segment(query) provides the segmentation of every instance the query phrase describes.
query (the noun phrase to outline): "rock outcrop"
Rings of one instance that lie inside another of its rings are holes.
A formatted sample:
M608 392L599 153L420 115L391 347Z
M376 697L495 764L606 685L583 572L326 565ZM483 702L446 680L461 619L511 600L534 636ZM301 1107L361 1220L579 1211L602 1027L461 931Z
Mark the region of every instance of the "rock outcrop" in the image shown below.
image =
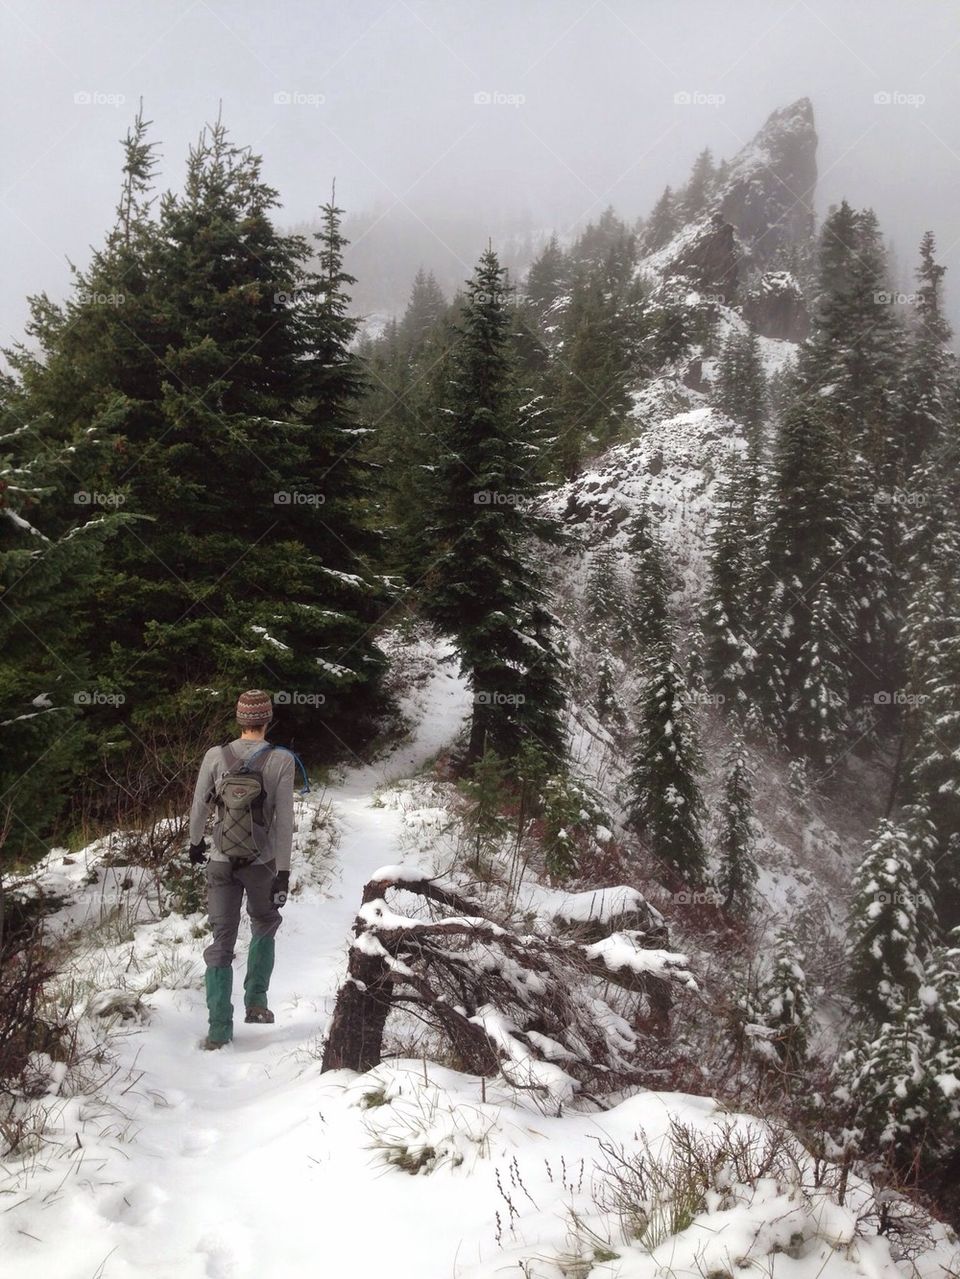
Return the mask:
M785 247L805 244L812 234L814 226L813 202L817 176L817 138L811 101L802 97L789 106L773 113L753 140L733 158L714 203L715 210L735 228L739 239L755 265L761 267L773 262Z
M706 303L750 307L752 324L765 336L800 340L806 333L806 314L799 284L782 266L792 251L808 249L815 225L812 204L817 174L817 140L811 102L804 98L772 114L754 138L722 170L709 194L706 211L680 228L667 245L644 260L641 268L651 280L663 284L678 277L702 294Z
M793 275L785 271L771 271L760 274L742 300L742 313L744 318L760 336L798 342L805 338L809 330L809 317L800 285Z

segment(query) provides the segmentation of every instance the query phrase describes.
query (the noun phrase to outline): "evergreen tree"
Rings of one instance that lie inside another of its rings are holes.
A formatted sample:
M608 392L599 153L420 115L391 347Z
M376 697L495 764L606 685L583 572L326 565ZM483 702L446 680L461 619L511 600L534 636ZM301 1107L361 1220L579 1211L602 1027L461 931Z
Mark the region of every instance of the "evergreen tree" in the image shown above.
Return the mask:
M735 738L727 761L724 794L722 803L719 847L720 861L717 877L717 888L721 896L724 909L743 919L749 915L753 905L758 872L753 856L754 826L749 768L742 739Z
M670 588L666 559L658 533L653 529L647 507L639 506L626 525L626 548L632 579L630 633L642 664L655 657L660 648L672 642L668 600Z
M53 538L41 530L49 509L46 501L70 463L69 451L57 455L38 449L29 424L21 421L4 404L2 418L6 428L0 435L0 761L0 870L13 863L32 861L47 851L57 822L65 814L79 772L86 764L91 740L80 717L84 709L116 694L92 678L85 652L88 642L84 606L93 591L107 540L118 532L126 517L108 512Z
M105 548L104 570L89 604L91 660L98 678L126 696L123 709L100 707L96 717L112 750L137 750L137 741L175 724L200 698L226 726L235 690L255 683L290 695L283 726L301 744L331 752L368 732L382 662L368 632L380 609L362 558L372 544L363 527L356 427L350 413L359 391L359 362L348 349L356 328L346 315L336 211L321 237L321 270L307 272L308 247L299 237L281 236L270 221L278 196L261 179L259 157L232 143L219 120L191 149L183 193L165 195L154 220L147 188L152 160L140 123L129 138L118 223L61 314L39 304L34 312L42 357L19 368L25 406L53 422L67 443L102 436L111 446L88 459L85 442L73 456L73 469L89 490L99 490L148 521L132 523ZM123 306L97 303L113 289Z
M463 668L468 674L475 694L468 757L475 761L488 748L510 758L529 733L551 754L561 754L563 744L561 672L564 660L553 637L555 624L545 608L541 575L527 543L531 535L551 533L548 521L531 513L529 500L539 488L535 475L537 443L521 410L510 347L510 317L504 295L504 273L492 249L482 255L462 305L462 319L452 351L449 412L434 471L435 493L428 536L433 548L422 597L425 614L441 629L452 636Z
M905 724L906 792L911 801L926 808L933 823L935 843L933 855L938 879L937 909L945 929L960 924L960 711L960 592L956 570L960 559L960 543L948 527L933 542L929 561L908 611L905 639L910 675Z
M506 763L494 751L487 749L473 762L461 785L467 800L464 816L464 825L472 846L469 864L477 874L486 874L491 862L497 855L509 825L504 811L508 797Z
M772 704L772 713L784 719L787 745L818 765L829 765L836 755L850 706L848 671L855 618L845 551L856 541L855 525L845 499L839 448L831 419L817 398L800 398L790 410L782 430L774 469L763 578L770 581L767 621L758 643L761 692Z
M851 1111L848 1139L856 1150L867 1153L876 1148L890 1152L901 1171L928 1173L943 1169L960 1148L956 1135L960 1129L960 959L960 934L953 932L946 945L937 949L926 963L916 994L881 1024L874 1037L856 1043L838 1062L836 1095Z
M764 424L766 411L766 383L757 335L749 329L741 334L732 329L722 347L718 361L714 391L714 401L720 411L743 427L751 455L759 459L762 453Z
M612 287L605 271L581 262L573 273L569 300L563 312L559 346L546 381L546 392L554 407L556 441L552 450L558 471L567 478L578 473L584 457L609 444L621 430L630 406L629 387L643 347L645 324L641 287L633 278L622 286Z
M585 614L596 634L605 643L617 642L625 637L626 619L624 605L624 588L619 569L620 554L609 542L605 542L591 554L585 588Z
M570 258L575 268L587 268L590 272L603 278L607 286L614 289L620 287L632 276L636 260L636 248L635 237L629 228L615 213L612 206L608 206L596 224L591 223L578 237L570 251Z
M684 676L667 648L659 648L641 698L639 740L629 781L629 821L645 839L653 855L663 864L668 884L676 879L692 886L701 886L705 881L707 862L701 832L704 808L697 778L702 763L687 702Z
M696 157L689 180L678 200L678 212L682 222L690 222L705 211L715 178L715 167L710 149L706 148Z
M835 442L836 481L842 485L850 521L849 538L842 547L849 579L849 597L854 603L854 630L846 638L851 696L856 701L868 700L898 684L901 654L895 637L900 624L896 566L899 557L900 517L896 504L881 497L896 490L902 454L900 388L904 336L894 308L885 248L872 210L854 211L845 202L825 219L819 250L818 291L811 334L801 357L797 376L806 399L817 398L822 413L831 424Z
M870 210L856 211L844 202L827 216L821 233L812 331L801 357L799 372L803 387L822 396L836 417L843 445L859 449L875 464L886 460L888 452L884 434L894 419L903 336L894 310L885 251L874 213Z
M578 867L578 851L575 835L581 825L581 814L584 809L584 797L581 789L566 773L548 779L544 790L543 811L543 841L545 866L552 884L562 883L576 874Z
M956 362L949 349L951 330L943 312L942 281L947 269L936 261L934 235L928 230L921 239L919 267L916 272L918 287L914 308L914 322L903 382L902 469L905 476L911 475L927 453L941 443L949 410L949 388L956 376Z
M775 940L771 973L762 994L762 1024L775 1032L772 1042L785 1071L794 1073L802 1069L807 1059L811 1008L811 1002L796 940L788 928L780 928Z
M615 729L622 730L625 725L625 716L619 697L619 692L623 679L623 673L619 665L608 650L602 650L597 657L596 666L597 673L595 693L593 699L593 708L600 722Z
M449 309L412 349L389 330L369 347L365 361L368 378L361 412L372 428L364 451L379 479L377 492L380 504L378 522L385 532L385 566L414 586L421 579L430 547L424 531L429 527L433 487L433 463L437 452L447 380L449 354L454 338L453 322Z
M708 686L724 697L731 710L744 720L758 720L761 695L757 672L757 643L765 612L763 553L762 479L759 466L751 456L735 463L721 494L717 516L711 536L709 556L710 578L703 611L704 673ZM779 705L781 698L778 693L767 700ZM770 670L771 679L778 672Z
M668 185L654 206L646 225L643 240L643 251L648 254L663 248L675 235L680 225L674 193Z
M414 352L420 349L441 321L447 310L447 303L442 291L432 272L427 272L421 267L417 271L408 303L397 329L398 342L409 351Z
M883 819L856 874L849 923L848 957L850 990L864 1018L877 1025L895 1018L903 1003L916 994L923 976L923 964L931 941L932 905L928 895L932 874L929 861L934 842L931 824L923 812L913 812L900 825Z
M541 325L554 323L554 311L569 285L569 264L560 246L556 235L552 235L540 254L530 266L524 286L524 295Z

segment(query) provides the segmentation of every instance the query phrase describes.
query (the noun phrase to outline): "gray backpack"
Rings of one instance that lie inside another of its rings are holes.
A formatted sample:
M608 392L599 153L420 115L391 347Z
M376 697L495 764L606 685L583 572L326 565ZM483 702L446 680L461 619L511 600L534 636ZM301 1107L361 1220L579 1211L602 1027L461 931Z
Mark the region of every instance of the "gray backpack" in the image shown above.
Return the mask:
M232 860L245 861L257 858L265 847L266 835L263 812L265 790L261 766L254 766L254 761L273 749L271 744L267 742L262 749L255 752L246 760L239 757L228 744L221 748L224 771L214 785L213 794L217 809L220 836L219 851Z

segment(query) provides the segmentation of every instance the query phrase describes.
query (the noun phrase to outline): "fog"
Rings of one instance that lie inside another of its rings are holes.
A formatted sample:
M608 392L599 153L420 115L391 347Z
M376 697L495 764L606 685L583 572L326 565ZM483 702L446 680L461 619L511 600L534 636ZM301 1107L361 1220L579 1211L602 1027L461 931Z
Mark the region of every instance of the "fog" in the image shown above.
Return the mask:
M874 207L895 248L900 283L907 283L921 232L935 230L956 321L960 292L960 113L957 109L960 14L956 3L879 0L736 0L386 0L253 2L246 0L5 0L0 15L4 116L0 216L6 263L0 305L0 344L21 335L31 291L64 296L71 262L82 264L110 224L119 190L120 140L141 99L161 148L160 186L178 185L189 142L220 108L234 138L262 153L266 178L281 192L283 225L306 223L336 181L337 200L367 242L359 297L366 308L390 307L419 256L447 283L465 277L488 235L500 246L554 229L566 235L611 204L625 218L645 214L666 183L681 184L701 147L729 157L757 131L770 111L806 94L813 101L820 138L817 213L842 197Z

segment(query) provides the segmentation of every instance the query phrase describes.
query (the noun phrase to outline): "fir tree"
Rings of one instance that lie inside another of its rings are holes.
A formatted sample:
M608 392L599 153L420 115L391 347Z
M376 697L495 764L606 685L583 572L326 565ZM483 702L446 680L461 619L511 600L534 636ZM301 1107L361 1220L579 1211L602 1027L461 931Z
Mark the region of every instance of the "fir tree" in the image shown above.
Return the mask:
M856 540L856 526L845 499L840 454L833 423L818 399L800 398L790 410L781 433L772 486L771 509L762 578L770 583L766 623L758 644L761 694L771 703L771 712L785 721L787 744L815 764L828 765L836 757L850 705L848 670L855 618L845 552Z
M403 577L411 587L420 581L429 551L427 533L433 496L433 466L441 434L441 416L447 390L448 360L454 337L453 321L448 310L412 351L389 331L369 349L365 362L368 378L361 414L372 426L364 452L378 475L379 522L385 533L385 567Z
M902 454L900 388L904 336L894 306L884 245L875 216L870 210L854 211L845 202L825 219L819 250L818 289L812 331L799 363L798 378L805 397L818 400L821 412L831 424L835 443L835 482L841 486L850 520L850 535L842 547L854 609L852 633L846 636L850 690L854 701L871 700L877 693L898 686L900 654L895 635L899 626L896 564L899 558L900 516L896 504L881 497L896 490Z
M749 769L742 739L737 738L732 745L727 763L725 785L721 811L721 825L719 843L720 862L717 875L717 886L725 910L743 919L749 915L753 905L758 872L753 856L754 826Z
M91 659L99 677L128 697L122 713L103 707L97 715L113 750L173 723L201 697L227 722L235 690L254 683L291 695L282 722L301 744L333 752L367 732L382 661L369 637L378 601L361 560L372 543L364 531L356 429L350 413L360 389L358 360L348 351L356 326L347 316L337 228L329 220L321 239L321 271L311 276L306 242L277 232L270 217L278 196L262 182L259 157L233 143L219 120L191 149L183 193L164 195L155 220L148 213L149 148L139 128L128 139L123 193L116 226L62 317L46 316L42 363L21 370L25 404L54 421L71 442L101 435L111 446L87 461L85 444L74 456L74 469L92 490L101 490L147 521L131 524L108 545L97 592L89 602ZM108 287L123 291L123 307L95 305Z
M549 523L530 512L528 499L539 489L535 475L537 443L521 410L510 351L510 317L504 295L504 273L492 249L482 255L462 305L462 319L452 351L449 413L434 472L435 495L428 537L433 546L421 602L428 617L453 638L462 664L472 683L474 701L468 757L475 760L490 748L507 758L516 753L526 733L533 733L549 753L562 751L562 656L554 639L554 622L545 607L541 576L527 543L531 535L550 533Z
M603 649L597 657L596 668L597 672L595 692L593 698L593 708L600 722L615 729L622 730L625 725L625 716L619 697L619 692L623 679L623 672L609 651Z
M773 1043L784 1070L791 1074L802 1069L807 1059L811 1004L806 978L796 940L788 928L781 928L775 940L771 973L764 987L762 997L762 1023L774 1032Z
M624 603L624 585L620 576L619 565L620 555L608 541L592 552L585 587L585 614L596 634L601 637L601 642L616 642L624 637L626 626Z
M427 272L421 267L416 274L407 306L397 328L397 339L401 346L411 353L418 351L443 319L447 309L447 303L442 291L432 272Z
M547 380L547 393L554 406L556 442L552 448L557 468L566 478L577 475L584 457L615 440L626 418L630 403L628 389L643 343L645 321L640 286L632 280L622 291L611 287L603 271L581 262L573 275L569 301L563 312L560 347Z
M629 821L645 839L652 853L663 865L668 883L676 879L695 887L705 883L706 857L701 831L704 807L698 781L701 759L687 702L684 676L667 648L660 647L651 663L652 670L640 700L639 740L629 781Z
M662 647L673 642L668 603L670 586L665 554L658 533L653 529L648 510L640 505L626 525L626 548L632 581L630 600L630 633L642 664Z
M556 235L552 235L540 254L530 266L524 286L524 295L541 325L550 324L556 307L569 285L569 263L559 245Z
M472 846L469 866L479 874L488 873L490 863L497 855L508 828L508 822L504 810L508 798L506 764L493 750L485 750L472 765L461 784L467 800L464 816L464 825Z
M741 719L758 720L761 695L757 672L757 644L766 606L763 587L767 574L763 566L762 523L762 480L758 463L750 456L735 464L721 494L715 525L711 534L709 558L710 575L703 613L705 680ZM769 701L779 704L781 699L776 693Z
M666 245L676 233L680 224L676 207L676 201L673 191L667 186L654 206L645 227L642 247L645 253L653 253Z
M743 427L751 455L758 460L762 453L764 424L766 412L766 383L757 335L749 329L741 334L732 330L723 344L718 361L714 390L714 402L722 412Z
M116 693L93 678L86 655L88 643L84 608L101 568L104 544L119 531L127 517L97 510L96 517L54 538L41 531L48 512L47 502L70 463L69 450L58 456L38 448L29 426L3 406L5 430L0 435L0 759L0 867L21 861L31 861L46 852L58 819L65 815L80 770L86 766L91 740L81 717L87 708Z
M951 330L943 313L942 282L947 269L936 261L934 235L928 231L923 236L920 247L920 263L916 272L918 286L914 308L914 319L903 382L902 471L905 476L911 475L927 453L941 443L946 419L949 414L949 388L956 375L956 362L949 349Z
M904 1002L916 994L923 976L923 962L930 944L932 908L928 893L931 882L930 855L934 843L930 823L923 812L914 812L901 825L883 819L856 874L849 923L848 957L850 990L863 1016L875 1024L894 1019Z
M858 1042L841 1057L836 1070L836 1096L850 1111L848 1139L856 1150L867 1153L877 1148L890 1153L900 1170L924 1174L942 1169L958 1150L957 1133L960 1129L960 958L960 934L954 932L946 945L935 950L925 965L917 993L881 1025L874 1036Z
M905 637L909 674L905 727L905 791L912 802L928 810L935 833L934 857L939 885L937 908L945 929L960 924L960 761L960 590L957 583L957 565L960 561L960 543L949 528L940 532L931 549L930 561L920 581L908 612Z
M690 222L705 211L715 178L715 168L710 148L705 148L696 158L687 184L678 199L678 212L681 222Z

